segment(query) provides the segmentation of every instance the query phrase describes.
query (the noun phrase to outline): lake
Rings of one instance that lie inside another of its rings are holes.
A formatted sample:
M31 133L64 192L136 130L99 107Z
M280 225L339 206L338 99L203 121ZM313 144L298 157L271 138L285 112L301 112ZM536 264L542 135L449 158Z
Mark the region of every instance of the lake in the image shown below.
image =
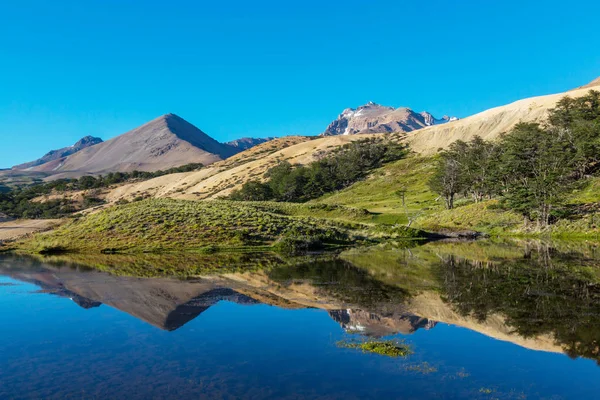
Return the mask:
M499 242L481 241L477 242L435 242L413 247L402 244L348 250L338 254L283 258L273 255L239 256L221 259L216 256L145 256L50 257L39 259L10 255L0 256L0 399L180 399L184 398L249 399L594 399L600 391L600 250L588 243ZM346 344L391 340L411 350L406 357L390 357L350 347ZM146 270L151 277L127 276ZM193 268L195 277L184 276Z

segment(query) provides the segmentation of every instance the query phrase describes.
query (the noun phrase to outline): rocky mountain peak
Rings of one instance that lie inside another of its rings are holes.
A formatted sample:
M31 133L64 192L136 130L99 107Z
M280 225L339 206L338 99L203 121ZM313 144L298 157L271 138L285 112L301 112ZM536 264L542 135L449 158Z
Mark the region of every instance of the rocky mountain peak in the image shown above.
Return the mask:
M438 119L428 112L416 113L409 108L403 107L397 108L380 105L370 100L367 104L354 108L347 108L333 121L320 136L326 136L356 134L375 133L408 132L426 127L448 122L455 120L457 118L445 116L443 119Z
M101 138L97 137L89 136L89 135L84 137L77 142L71 147L74 147L80 149L91 146L97 144L104 142Z

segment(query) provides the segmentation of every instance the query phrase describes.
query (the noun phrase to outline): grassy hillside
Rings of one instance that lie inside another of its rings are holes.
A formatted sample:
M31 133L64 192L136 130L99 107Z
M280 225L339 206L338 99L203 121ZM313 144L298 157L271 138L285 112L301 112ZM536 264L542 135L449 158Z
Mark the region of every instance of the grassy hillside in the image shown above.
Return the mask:
M365 238L405 236L419 236L418 231L401 228L380 228L357 223L349 224L327 219L289 214L269 203L246 203L222 201L207 201L201 202L167 199L152 199L109 208L97 213L75 219L52 232L39 235L21 244L21 248L31 252L49 253L53 252L72 251L87 253L110 252L134 252L191 251L210 252L222 249L258 249L273 245L284 251L317 248L322 246L357 243ZM337 208L332 209L338 214L351 211Z
M523 215L502 208L498 200L491 200L475 203L469 198L458 198L455 210L446 210L428 186L428 182L433 172L435 159L431 157L414 156L384 166L378 169L365 180L357 183L344 190L325 196L310 203L329 206L332 210L342 205L347 210L355 210L357 215L338 215L339 219L385 224L406 224L409 218L414 220L412 227L430 232L474 230L494 235L538 236L549 235L560 237L600 238L600 207L596 206L600 196L600 178L594 177L587 179L565 199L566 208L571 210L571 214L560 217L551 227L543 231L538 231L535 223L526 223ZM398 190L405 190L404 207ZM322 216L328 219L335 213Z
M413 217L421 214L429 214L440 209L440 204L436 200L436 195L428 189L427 183L433 171L433 166L432 158L415 156L388 164L377 170L367 179L357 183L346 189L324 197L315 201L315 203L334 205L334 204L369 210L370 212L378 214L373 220L374 222L407 224L409 216ZM405 200L403 205L399 190L405 190Z

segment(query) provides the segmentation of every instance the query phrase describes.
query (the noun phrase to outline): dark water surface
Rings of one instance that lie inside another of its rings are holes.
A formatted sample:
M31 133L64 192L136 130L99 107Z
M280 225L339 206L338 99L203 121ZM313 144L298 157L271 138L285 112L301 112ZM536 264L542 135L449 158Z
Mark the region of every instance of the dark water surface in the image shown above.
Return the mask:
M78 267L64 260L50 259L42 261L12 256L0 256L0 399L194 399L198 398L301 399L427 399L431 398L482 399L595 399L600 394L600 258L595 247L533 243L480 243L434 243L411 249L387 247L345 252L338 256L272 261L260 268L212 273L192 280L122 277ZM400 339L413 350L407 358L393 358L338 346L340 340L375 340Z

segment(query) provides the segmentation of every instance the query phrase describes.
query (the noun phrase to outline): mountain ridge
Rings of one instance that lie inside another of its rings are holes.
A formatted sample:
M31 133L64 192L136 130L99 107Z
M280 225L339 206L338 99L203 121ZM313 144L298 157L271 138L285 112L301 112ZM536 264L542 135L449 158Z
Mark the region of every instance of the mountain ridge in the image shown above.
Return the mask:
M12 167L13 170L25 170L31 168L56 160L66 157L86 148L104 142L101 138L87 135L73 145L59 149L50 151L40 158L33 161L20 164Z
M425 111L418 113L407 107L401 107L397 108L380 105L371 101L364 105L354 108L347 108L332 122L320 136L348 135L372 133L388 133L409 132L433 125L437 125L457 120L457 118L445 116L440 119L435 118L431 113Z

